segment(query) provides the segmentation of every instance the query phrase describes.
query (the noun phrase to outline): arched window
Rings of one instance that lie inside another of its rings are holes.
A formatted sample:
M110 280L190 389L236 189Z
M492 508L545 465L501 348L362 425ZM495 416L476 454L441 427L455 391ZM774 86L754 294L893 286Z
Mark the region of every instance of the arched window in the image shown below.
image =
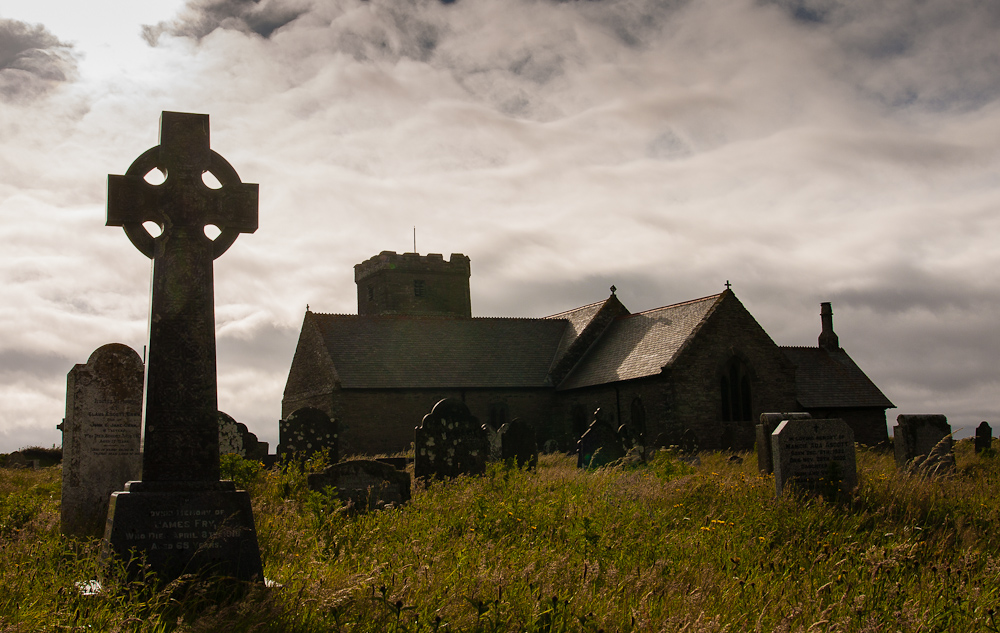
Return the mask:
M727 363L721 379L722 421L753 421L752 400L752 391L750 374L745 364L738 357L734 357Z
M635 397L631 403L631 420L633 428L639 439L644 439L646 432L646 416L644 406L640 397Z

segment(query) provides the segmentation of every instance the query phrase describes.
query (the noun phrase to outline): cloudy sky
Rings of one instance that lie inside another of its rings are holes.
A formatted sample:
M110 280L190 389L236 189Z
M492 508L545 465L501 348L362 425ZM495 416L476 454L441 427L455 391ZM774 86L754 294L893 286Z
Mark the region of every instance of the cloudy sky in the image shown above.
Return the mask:
M105 227L106 180L156 142L162 110L209 113L213 148L229 160L245 182L260 183L260 227L215 262L220 406L275 447L281 395L304 311L356 312L353 265L383 250L412 251L415 225L418 252L463 253L471 257L473 314L480 316L542 316L605 298L612 283L629 309L638 311L717 293L728 279L740 299L779 345L816 345L820 301L832 301L840 342L899 408L888 413L942 412L966 435L981 419L1000 423L999 371L1000 249L1000 5L969 0L717 0L713 2L490 0L431 1L239 0L46 2L4 0L0 18L0 451L58 443L68 371L102 344L118 341L140 350L145 343L150 265L118 228Z

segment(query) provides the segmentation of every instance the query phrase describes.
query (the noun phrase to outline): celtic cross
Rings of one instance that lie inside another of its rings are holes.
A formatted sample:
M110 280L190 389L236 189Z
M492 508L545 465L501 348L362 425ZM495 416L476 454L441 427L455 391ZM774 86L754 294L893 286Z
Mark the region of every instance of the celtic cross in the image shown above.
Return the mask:
M255 233L258 223L258 185L242 183L232 166L209 146L209 115L169 112L161 113L160 144L139 155L123 176L108 175L107 226L121 226L135 247L154 262L145 386L143 482L219 481L218 426L213 260L223 254L241 233ZM167 177L160 185L149 184L143 177L157 168ZM218 190L207 187L202 178L208 171L222 184ZM143 225L146 221L158 224L163 232L154 238ZM204 233L207 225L217 226L222 231L213 241Z

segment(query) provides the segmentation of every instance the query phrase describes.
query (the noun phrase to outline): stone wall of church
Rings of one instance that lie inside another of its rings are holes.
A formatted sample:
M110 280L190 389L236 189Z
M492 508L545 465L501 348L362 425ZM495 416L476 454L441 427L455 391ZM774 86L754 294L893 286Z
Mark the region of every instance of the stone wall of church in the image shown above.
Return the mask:
M447 390L433 389L391 390L337 389L324 395L287 401L282 411L283 417L304 406L316 407L337 420L339 425L340 450L342 455L393 453L410 450L414 435L414 429L439 400L450 397L464 401L481 423L489 423L491 406L504 405L508 420L518 417L534 425L540 434L551 418L554 393L549 389L523 390L514 389L504 390Z
M693 344L683 351L671 367L672 400L671 423L694 432L698 437L700 448L710 450L728 449L748 450L753 447L753 428L761 412L796 410L794 366L734 295L728 291L707 321ZM721 381L726 366L735 355L748 370L751 378L752 416L741 422L724 422Z
M842 418L853 431L856 442L870 446L876 445L888 442L888 435L885 410L878 408L829 408L825 409L806 409L815 419Z

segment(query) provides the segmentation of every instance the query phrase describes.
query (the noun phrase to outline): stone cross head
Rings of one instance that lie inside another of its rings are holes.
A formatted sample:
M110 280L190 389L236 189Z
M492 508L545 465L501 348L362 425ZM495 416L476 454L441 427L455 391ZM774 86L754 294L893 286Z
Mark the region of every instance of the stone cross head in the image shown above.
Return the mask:
M107 226L122 226L134 246L147 257L154 258L157 243L169 239L173 231L178 228L203 230L206 225L215 225L222 231L213 242L213 255L216 259L231 246L240 233L254 233L258 225L258 184L242 183L233 166L209 147L209 115L163 111L161 117L160 144L141 154L123 175L108 175ZM159 169L167 178L160 184L152 185L143 178L154 169ZM206 172L210 173L223 185L218 189L211 189L202 179ZM154 238L142 224L151 221L159 225L163 232Z

